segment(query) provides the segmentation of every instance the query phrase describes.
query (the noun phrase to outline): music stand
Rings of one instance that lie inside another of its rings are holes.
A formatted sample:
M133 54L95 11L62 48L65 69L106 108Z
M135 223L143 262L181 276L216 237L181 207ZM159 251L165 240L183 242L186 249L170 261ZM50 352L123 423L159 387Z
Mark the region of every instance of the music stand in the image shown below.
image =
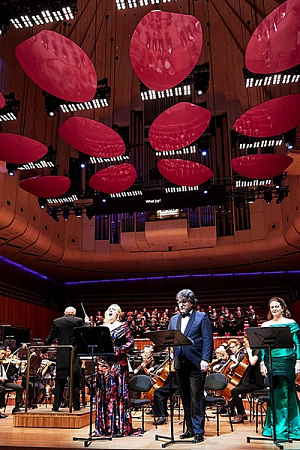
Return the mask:
M75 343L78 356L87 356L91 357L92 367L90 391L90 413L89 436L86 438L73 437L73 441L80 440L84 440L84 447L88 447L94 440L112 440L112 436L106 437L93 437L92 434L93 412L94 382L95 367L94 366L94 356L114 356L114 351L109 328L105 326L100 326L98 327L75 327L74 329Z
M276 433L276 412L274 402L274 389L273 378L272 357L271 352L273 348L291 348L295 346L288 326L277 326L275 327L249 327L246 331L250 346L253 349L267 349L269 358L270 369L268 374L270 383L270 403L273 419L273 438L269 437L247 437L247 444L252 440L272 440L275 445L280 449L284 448L277 438ZM287 440L281 440L281 442L293 442L289 439Z
M190 441L178 441L174 440L173 413L172 387L171 364L171 357L170 348L175 346L192 345L193 343L190 339L185 336L180 330L160 330L156 331L151 331L144 333L145 337L149 338L157 347L161 347L168 348L169 374L170 401L170 431L171 437L167 436L155 435L155 440L162 439L168 439L168 442L162 444L162 449L174 443L179 443L183 444L186 443L190 444Z

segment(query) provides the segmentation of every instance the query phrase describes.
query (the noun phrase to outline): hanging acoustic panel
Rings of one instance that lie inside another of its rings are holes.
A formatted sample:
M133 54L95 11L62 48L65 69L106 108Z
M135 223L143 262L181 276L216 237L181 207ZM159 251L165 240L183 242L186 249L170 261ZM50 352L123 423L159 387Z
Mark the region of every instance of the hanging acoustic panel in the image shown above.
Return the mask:
M127 163L111 166L99 171L90 178L89 184L91 188L108 194L116 194L124 191L128 189L132 186L135 181L136 177L136 171L133 165Z
M45 176L43 177L39 176L34 177L22 180L19 184L20 187L33 195L43 198L51 198L58 197L64 194L69 190L71 183L70 179L65 176Z
M122 138L113 130L109 127L99 122L81 117L70 117L59 129L59 134L65 141L75 148L83 153L96 157L109 158L122 155L126 152L126 147Z
M196 162L191 161L187 161L179 159L163 159L158 161L158 168L161 174L169 181L175 184L182 186L195 186L200 185L207 181L213 176L213 172L208 167Z
M247 111L235 122L233 127L237 132L250 137L270 137L282 134L296 127L300 124L300 94L294 94L280 97L260 104Z
M247 46L245 57L245 63L248 70L254 73L264 74L273 73L284 71L300 64L300 45L299 34L300 12L300 4L299 0L288 0L280 5L263 20L256 29L251 37Z
M1 92L0 93L0 109L1 109L5 106L6 102L4 97L3 96Z
M170 151L182 148L189 145L197 140L201 136L208 126L211 116L210 111L199 106L186 102L181 102L171 107L158 116L154 121L150 127L149 134L149 140L152 147L158 151Z
M36 161L43 157L48 152L48 148L43 144L37 141L30 138L19 135L12 134L6 133L0 133L0 160L11 163L16 164L23 164Z
M254 154L252 155L248 155L235 158L230 161L231 167L239 174L245 177L255 179L266 179L275 177L283 173L290 165L294 160L289 156L281 154Z
M201 53L203 37L201 25L197 18L191 15L181 14L157 10L154 10L145 15L139 23L133 33L130 44L130 58L133 69L140 80L150 89L160 91L172 88L183 81L192 71L197 63Z
M95 96L97 85L97 75L94 67L91 61L87 55L79 46L69 39L59 33L49 30L43 30L20 44L16 47L15 52L18 60L23 69L30 78L41 88L52 95L67 101L80 102L90 101Z

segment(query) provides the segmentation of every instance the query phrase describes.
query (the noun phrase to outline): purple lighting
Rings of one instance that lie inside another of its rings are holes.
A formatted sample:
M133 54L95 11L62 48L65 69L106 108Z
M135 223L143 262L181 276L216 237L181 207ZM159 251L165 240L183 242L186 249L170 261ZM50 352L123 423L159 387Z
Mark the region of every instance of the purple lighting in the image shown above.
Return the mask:
M16 267L20 268L20 269L37 276L43 279L48 280L48 279L51 280L48 277L30 269L22 265L12 261L0 255L0 260L1 260L6 263L10 264Z

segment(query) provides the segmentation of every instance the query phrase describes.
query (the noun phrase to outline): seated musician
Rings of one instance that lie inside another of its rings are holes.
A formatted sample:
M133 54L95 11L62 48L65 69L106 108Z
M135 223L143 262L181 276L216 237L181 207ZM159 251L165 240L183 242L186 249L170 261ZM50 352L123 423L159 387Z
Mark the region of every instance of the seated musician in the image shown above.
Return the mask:
M229 356L224 346L222 345L215 350L215 356L212 361L209 365L209 370L212 372L218 372L222 371L222 367L225 365L229 358Z
M30 408L37 408L37 405L41 400L45 394L46 390L44 385L41 381L41 370L40 372L41 367L42 357L37 355L36 352L32 352L30 358L30 375L29 377L27 406ZM20 374L22 377L22 388L26 389L27 362L23 361L20 367Z
M149 346L145 345L143 351L141 355L142 359L142 361L133 371L135 375L138 374L138 375L142 374L151 375L151 374L154 370L155 366L155 361L153 357L153 353L154 351L153 346Z
M6 353L5 349L0 349L0 385L4 387L5 388L9 388L15 391L16 394L15 399L15 405L12 411L12 414L14 414L21 411L20 408L20 404L22 400L23 387L13 382L13 381L10 377L6 372L6 367L2 364L5 359Z
M162 425L167 422L168 412L167 403L170 396L170 383L169 362L167 359L161 368L158 371L157 369L153 375L154 379L154 392L153 397L152 412L155 419L154 424L158 425ZM171 367L171 391L172 395L179 390L176 380L175 373ZM171 356L173 360L173 355L171 355Z
M247 420L247 415L245 412L241 396L244 394L250 393L253 391L264 387L264 379L260 372L258 360L259 351L250 349L248 338L244 337L244 347L246 351L246 355L250 363L247 370L245 377L239 385L235 387L231 390L231 398L228 403L231 409L231 415L236 417L234 418L233 423L243 423L244 420ZM235 407L237 411L237 416L236 414Z

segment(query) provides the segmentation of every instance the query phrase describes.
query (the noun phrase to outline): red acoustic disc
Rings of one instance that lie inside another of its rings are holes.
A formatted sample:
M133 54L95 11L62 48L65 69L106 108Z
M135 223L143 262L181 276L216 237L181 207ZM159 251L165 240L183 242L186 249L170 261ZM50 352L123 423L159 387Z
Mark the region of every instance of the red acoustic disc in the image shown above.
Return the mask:
M288 0L280 5L265 18L256 29L251 37L247 46L245 57L245 61L247 69L255 73L263 74L274 73L286 70L300 64L300 45L299 34L300 12L300 4L299 0Z
M191 72L197 63L201 53L203 37L201 25L197 18L191 15L181 14L158 10L154 10L145 15L137 26L132 36L130 44L130 57L133 68L139 79L150 89L161 91L171 88L182 82Z
M48 148L43 144L37 141L30 138L19 135L12 134L6 133L0 133L0 159L6 162L17 164L23 164L36 161L43 157L48 151Z
M71 183L70 178L63 176L48 176L40 177L42 176L37 176L20 181L19 186L23 189L32 194L38 197L45 198L51 198L58 197L66 193L70 187Z
M289 167L293 160L290 156L279 154L254 154L252 155L243 156L235 158L230 161L231 167L239 174L246 177L254 179L265 179L272 178L281 174Z
M294 94L280 97L260 104L247 111L235 122L233 127L237 132L250 137L270 137L282 134L298 126L300 122L300 94Z
M1 92L0 93L0 109L2 109L5 105L6 102L4 97L3 96Z
M94 120L88 119L81 117L70 117L59 129L59 133L62 138L72 146L83 153L96 157L109 158L125 154L126 150L125 144L122 138L113 130L107 126Z
M89 183L91 188L109 194L114 194L122 192L130 188L135 181L136 177L136 171L133 165L127 163L118 165L114 165L99 171L91 177Z
M20 44L16 47L15 52L18 60L23 69L30 78L41 88L52 95L68 101L79 102L89 101L95 96L97 85L97 76L96 71L91 61L84 51L76 44L72 41L59 33L49 30L43 30Z
M158 168L161 174L169 181L175 184L182 186L194 186L201 185L213 176L213 173L208 167L196 162L191 161L187 161L179 159L163 159L158 161Z
M206 129L209 123L212 114L206 109L196 105L186 102L181 102L171 107L158 116L151 125L149 132L149 140L152 147L159 152L180 149L189 145L197 140L203 133Z

